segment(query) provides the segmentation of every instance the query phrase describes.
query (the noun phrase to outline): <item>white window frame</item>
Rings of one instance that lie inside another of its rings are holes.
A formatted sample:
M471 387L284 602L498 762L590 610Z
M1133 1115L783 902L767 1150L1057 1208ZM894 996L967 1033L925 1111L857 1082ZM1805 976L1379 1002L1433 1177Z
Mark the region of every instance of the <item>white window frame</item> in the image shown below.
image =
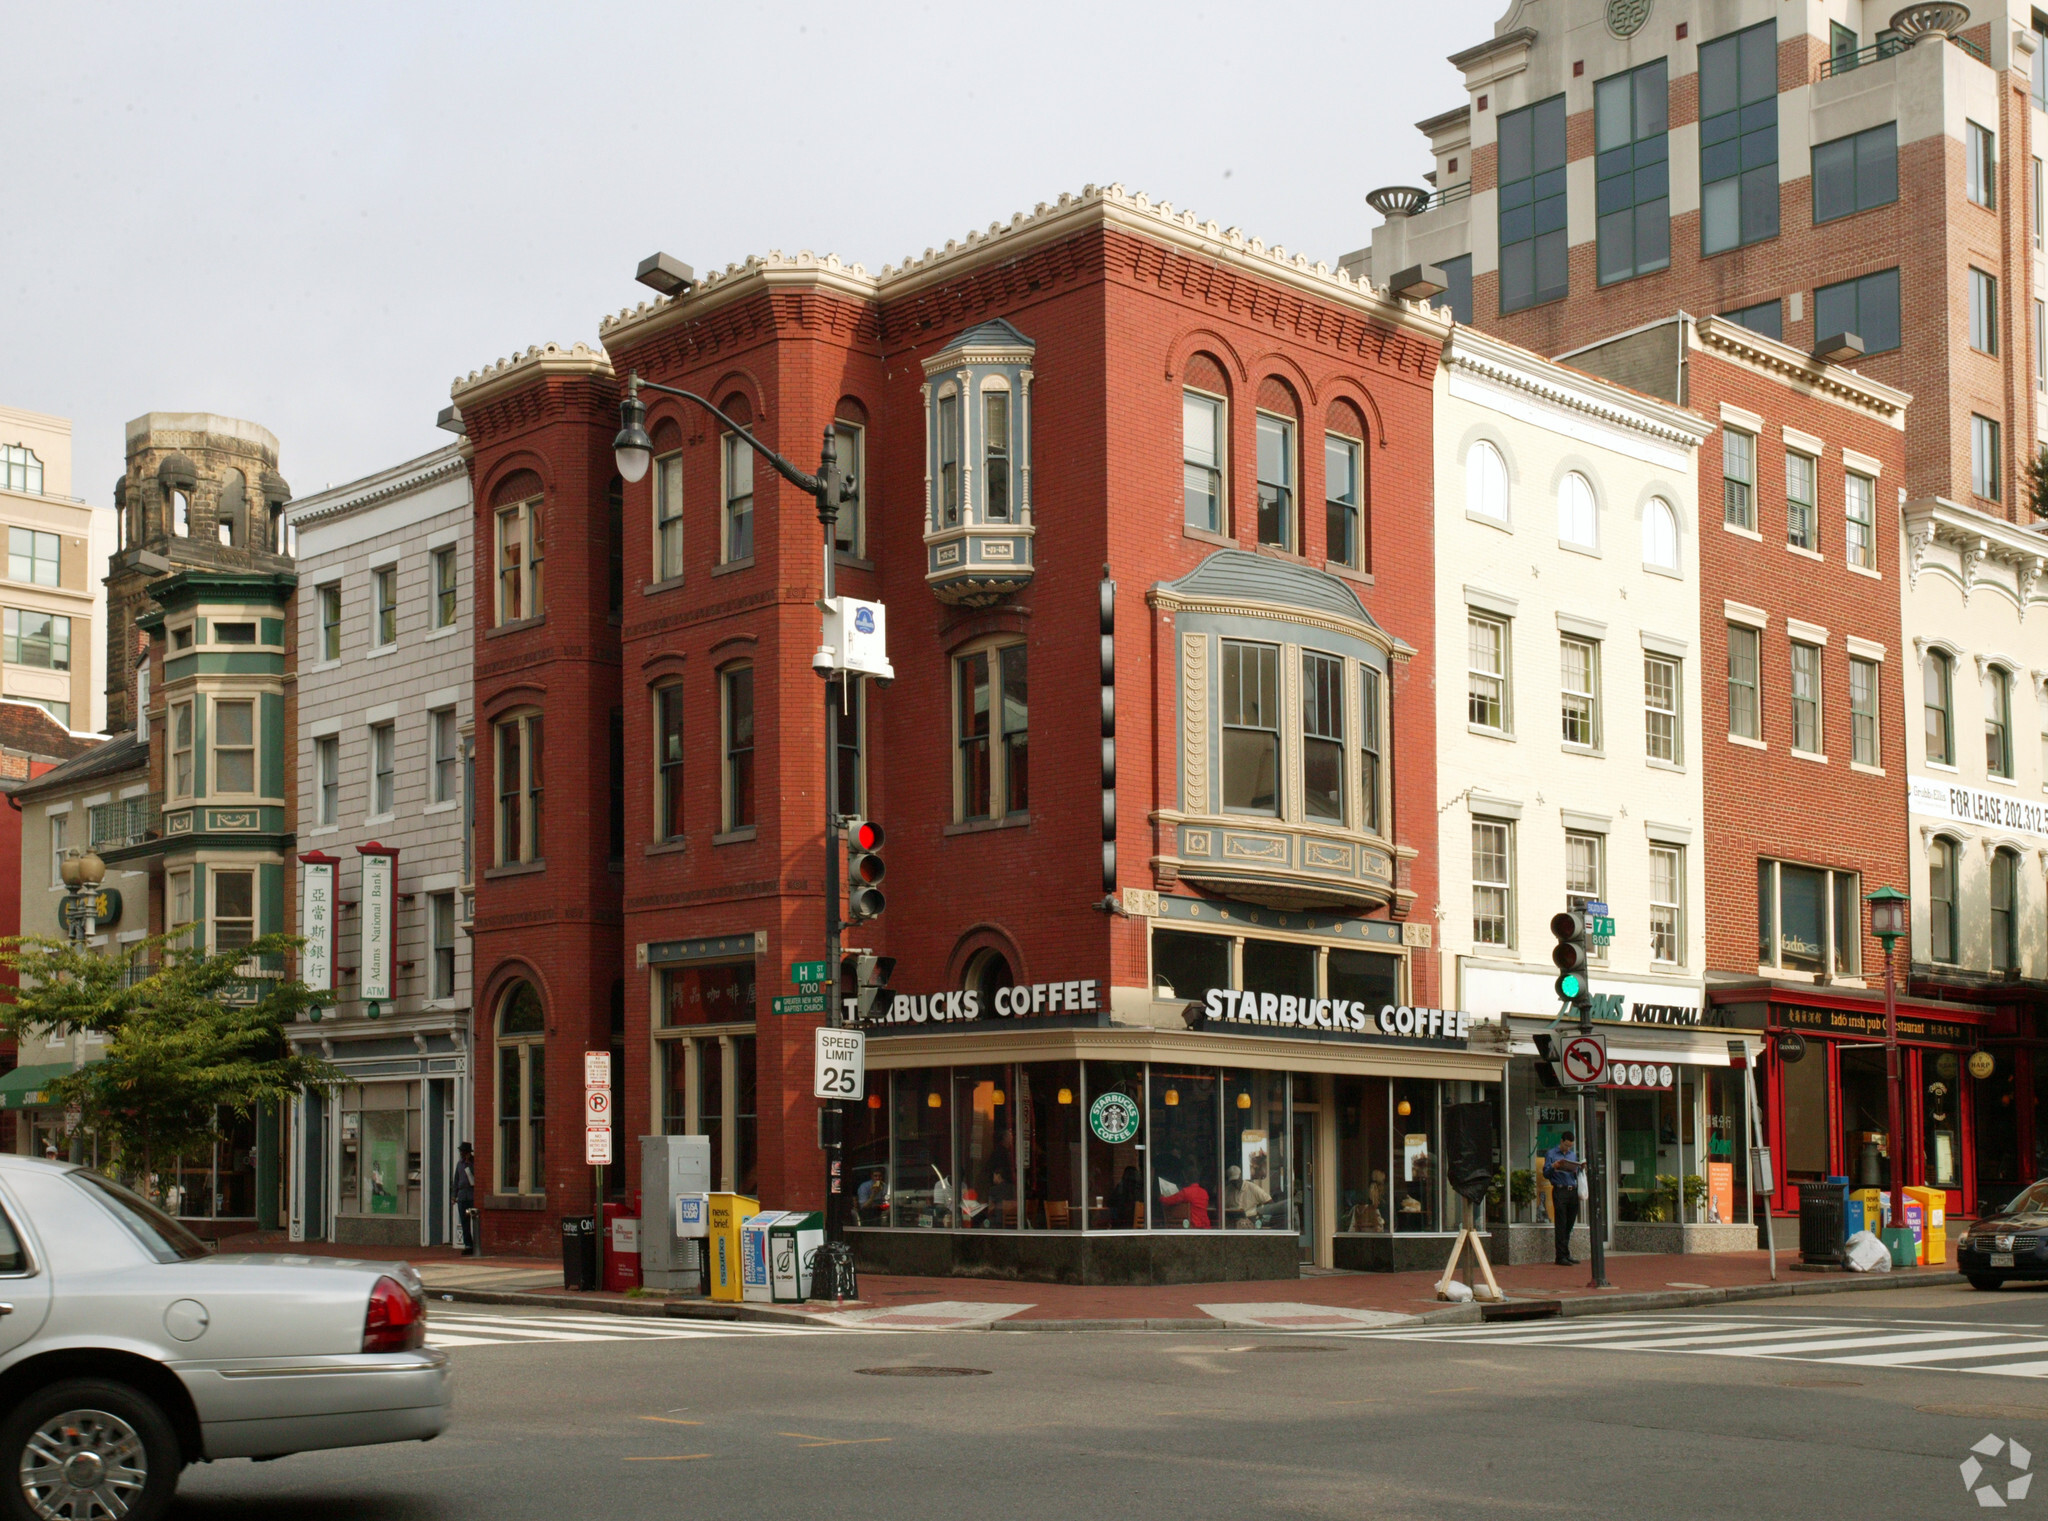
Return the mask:
M1228 397L1184 385L1182 415L1183 459L1183 527L1220 535L1229 533ZM1204 471L1211 479L1215 520L1210 523L1193 523L1186 518L1187 472L1192 469ZM1189 405L1190 399L1213 409L1207 414L1214 430L1210 446L1214 455L1212 462L1204 462L1189 458Z
M1851 764L1878 769L1882 763L1882 734L1881 713L1882 663L1867 657L1851 655L1849 662L1851 729ZM1857 688L1859 673L1867 675L1867 706L1861 705ZM1868 737L1868 759L1864 756L1866 732Z
M1790 640L1788 654L1788 694L1790 698L1792 722L1790 747L1793 754L1821 757L1826 756L1825 677L1824 647L1807 640ZM1801 705L1811 709L1811 745L1801 743ZM1810 691L1802 696L1802 654L1810 658Z
M685 493L684 452L678 449L655 457L652 475L652 579L657 585L682 580L685 570L685 543L684 510Z
M69 818L69 812L52 812L46 816L48 821L51 853L51 887L61 889L65 887L62 876L62 866L68 847L67 839Z
M543 615L542 582L544 559L544 512L542 496L536 496L496 509L494 516L497 625L527 622Z
M758 548L757 479L755 451L742 435L746 430L726 431L721 436L720 559L726 565L751 562ZM739 553L739 528L743 518L745 527L745 553Z
M215 864L209 865L206 876L206 889L209 909L206 926L208 950L213 953L244 949L257 938L257 927L260 916L260 891L257 867L228 867ZM229 877L247 878L249 886L249 914L245 917L238 914L231 919L224 917L220 903L220 887ZM224 924L247 925L249 940L238 944L222 944L221 933Z
M1475 949L1512 950L1516 944L1515 843L1515 824L1512 820L1475 816L1472 821L1472 943ZM1481 893L1498 893L1503 937L1499 941L1480 938ZM1497 831L1501 847L1498 853L1504 873L1499 879L1481 876L1480 834L1482 830Z
M1560 740L1564 747L1571 750L1598 751L1602 746L1600 683L1601 640L1567 633L1560 638L1559 688L1560 692ZM1574 651L1584 652L1584 668L1581 685L1573 685L1570 670L1571 657ZM1575 724L1583 727L1584 738L1573 738Z
M866 426L836 417L833 425L838 470L853 477L854 495L852 502L841 506L841 517L835 530L837 553L858 560L867 558L866 445Z
M340 737L337 733L314 737L315 799L316 827L334 826L339 824L340 758Z
M432 804L458 803L461 795L461 746L458 714L455 706L443 706L428 711L428 724L430 783L429 797ZM444 739L448 742L446 752L441 748Z
M534 735L538 730L545 745L544 717L539 710L529 709L506 714L493 722L492 781L493 837L495 862L499 867L540 862L542 841L535 812L543 794L534 774ZM508 730L518 731L517 772L508 778L503 743ZM518 811L517 839L507 840L507 801L516 798ZM541 767L544 779L545 757Z
M1871 477L1853 471L1845 473L1845 559L1851 567L1869 570L1877 570L1876 515L1876 482Z
M1685 899L1685 853L1682 846L1654 842L1649 849L1648 895L1650 918L1651 961L1659 965L1682 966L1686 963ZM1668 893L1660 897L1658 877L1660 861L1669 863ZM1670 947L1672 954L1664 954L1665 944Z
M255 693L213 695L210 708L208 746L211 753L208 777L211 798L261 796L262 780L260 764L261 740L261 698ZM224 746L222 742L221 710L229 705L247 705L250 717L250 741L248 745ZM250 789L229 789L222 784L222 753L243 753L249 753Z
M1756 533L1758 529L1756 476L1757 438L1755 434L1743 429L1724 427L1722 474L1723 482L1724 524L1747 533ZM1747 475L1737 474L1731 465L1739 466Z
M1255 484L1258 512L1263 516L1263 494L1269 487L1279 494L1279 537L1276 541L1259 537L1259 544L1291 554L1300 554L1301 533L1300 506L1299 422L1295 417L1261 408L1256 411L1254 444ZM1270 482L1264 478L1261 441L1265 430L1270 427L1279 430L1282 444L1281 457L1287 479Z
M394 647L398 640L398 568L393 564L377 568L372 573L372 646L380 649Z
M1581 472L1574 470L1560 478L1557 490L1558 538L1561 545L1576 549L1598 552L1600 548L1598 499L1591 482Z
M368 726L368 757L369 765L368 814L374 818L386 818L395 813L396 791L396 720L385 720Z
M1645 753L1647 760L1680 767L1685 763L1683 709L1683 662L1675 656L1651 652L1644 656ZM1668 672L1667 692L1659 693L1659 671ZM1661 748L1669 753L1660 753L1659 719L1667 730L1661 738Z
M169 786L170 795L175 801L195 797L196 742L194 700L188 699L170 705L167 714L167 738L170 761ZM180 735L181 721L184 729Z
M320 658L323 662L339 660L342 648L342 584L337 581L324 584L319 588Z
M1505 459L1498 447L1488 439L1475 440L1467 451L1465 462L1466 512L1489 522L1507 525L1511 522L1511 495Z
M1511 705L1512 633L1511 620L1468 607L1467 667L1468 671L1467 715L1469 727L1488 733L1505 736L1513 734ZM1473 636L1481 624L1497 633L1498 668L1490 670L1474 663ZM1498 715L1498 724L1487 724L1473 712L1474 699L1484 701L1480 688L1486 681L1496 684L1492 704Z
M1788 449L1785 456L1787 515L1787 542L1790 547L1816 554L1820 553L1818 490L1818 460L1802 450ZM1806 528L1806 536L1802 539L1799 529L1802 520Z

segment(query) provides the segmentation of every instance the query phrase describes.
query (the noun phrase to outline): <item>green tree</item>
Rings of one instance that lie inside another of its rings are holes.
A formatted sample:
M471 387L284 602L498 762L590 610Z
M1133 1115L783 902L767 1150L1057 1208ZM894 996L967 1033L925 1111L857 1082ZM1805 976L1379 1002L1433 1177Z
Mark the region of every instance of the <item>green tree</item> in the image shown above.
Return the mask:
M285 1102L308 1086L334 1081L337 1072L321 1058L293 1051L284 1033L304 1011L328 1004L333 996L271 971L252 977L249 968L281 968L302 942L281 933L260 938L250 946L210 954L187 945L189 930L136 943L127 957L102 954L65 940L27 937L0 942L0 963L18 972L20 986L0 989L0 1027L19 1041L73 1030L105 1037L105 1057L44 1086L50 1103L77 1107L118 1171L135 1181L152 1184L158 1164L210 1145L221 1137L220 1116Z
M2023 468L2027 489L2026 494L2029 507L2036 516L2048 517L2048 444L2044 444Z

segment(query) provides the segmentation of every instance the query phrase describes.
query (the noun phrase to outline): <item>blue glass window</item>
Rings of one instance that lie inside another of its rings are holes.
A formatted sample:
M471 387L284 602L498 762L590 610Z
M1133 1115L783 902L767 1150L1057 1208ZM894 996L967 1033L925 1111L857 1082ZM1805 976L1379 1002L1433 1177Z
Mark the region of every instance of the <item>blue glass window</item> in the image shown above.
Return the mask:
M1565 296L1568 291L1567 253L1565 99L1562 95L1501 116L1499 124L1499 177L1500 309L1504 314Z
M1599 282L1603 284L1662 269L1669 266L1669 173L1667 135L1668 95L1666 60L1661 60L1600 81L1596 87L1596 197Z
M1705 44L1699 50L1700 132L1703 252L1708 255L1776 236L1780 228L1777 135L1777 55L1775 22L1766 22Z

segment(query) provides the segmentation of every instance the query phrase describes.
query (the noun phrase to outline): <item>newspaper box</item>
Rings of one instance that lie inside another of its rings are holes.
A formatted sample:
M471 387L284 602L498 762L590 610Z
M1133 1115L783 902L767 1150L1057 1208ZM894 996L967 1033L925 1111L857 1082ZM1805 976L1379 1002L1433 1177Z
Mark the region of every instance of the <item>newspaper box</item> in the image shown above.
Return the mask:
M706 1247L711 1298L718 1301L739 1302L742 1297L740 1250L740 1223L759 1208L757 1200L737 1193L713 1192L708 1195Z
M754 1215L741 1221L739 1249L741 1273L741 1296L745 1301L767 1303L774 1299L770 1268L770 1228L784 1216L782 1211L768 1211Z
M770 1227L770 1273L773 1302L793 1304L806 1302L811 1281L810 1262L824 1240L824 1220L821 1212L787 1212Z
M1910 1218L1915 1202L1919 1207L1920 1222L1917 1237L1917 1260L1922 1265L1943 1266L1947 1261L1945 1218L1947 1193L1944 1189L1919 1186L1909 1186L1904 1189Z

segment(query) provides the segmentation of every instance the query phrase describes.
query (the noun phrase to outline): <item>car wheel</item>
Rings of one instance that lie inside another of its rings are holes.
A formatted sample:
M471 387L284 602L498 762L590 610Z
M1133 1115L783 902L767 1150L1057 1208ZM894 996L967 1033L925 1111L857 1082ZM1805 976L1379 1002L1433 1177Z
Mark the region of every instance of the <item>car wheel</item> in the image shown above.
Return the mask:
M2000 1275L1985 1273L1971 1273L1966 1276L1972 1288L1981 1291L1996 1291L2003 1287L2004 1279Z
M126 1385L99 1379L74 1379L47 1386L24 1400L0 1427L0 1485L4 1485L6 1516L24 1521L153 1521L166 1510L175 1489L181 1464L178 1444L170 1423L152 1399Z

